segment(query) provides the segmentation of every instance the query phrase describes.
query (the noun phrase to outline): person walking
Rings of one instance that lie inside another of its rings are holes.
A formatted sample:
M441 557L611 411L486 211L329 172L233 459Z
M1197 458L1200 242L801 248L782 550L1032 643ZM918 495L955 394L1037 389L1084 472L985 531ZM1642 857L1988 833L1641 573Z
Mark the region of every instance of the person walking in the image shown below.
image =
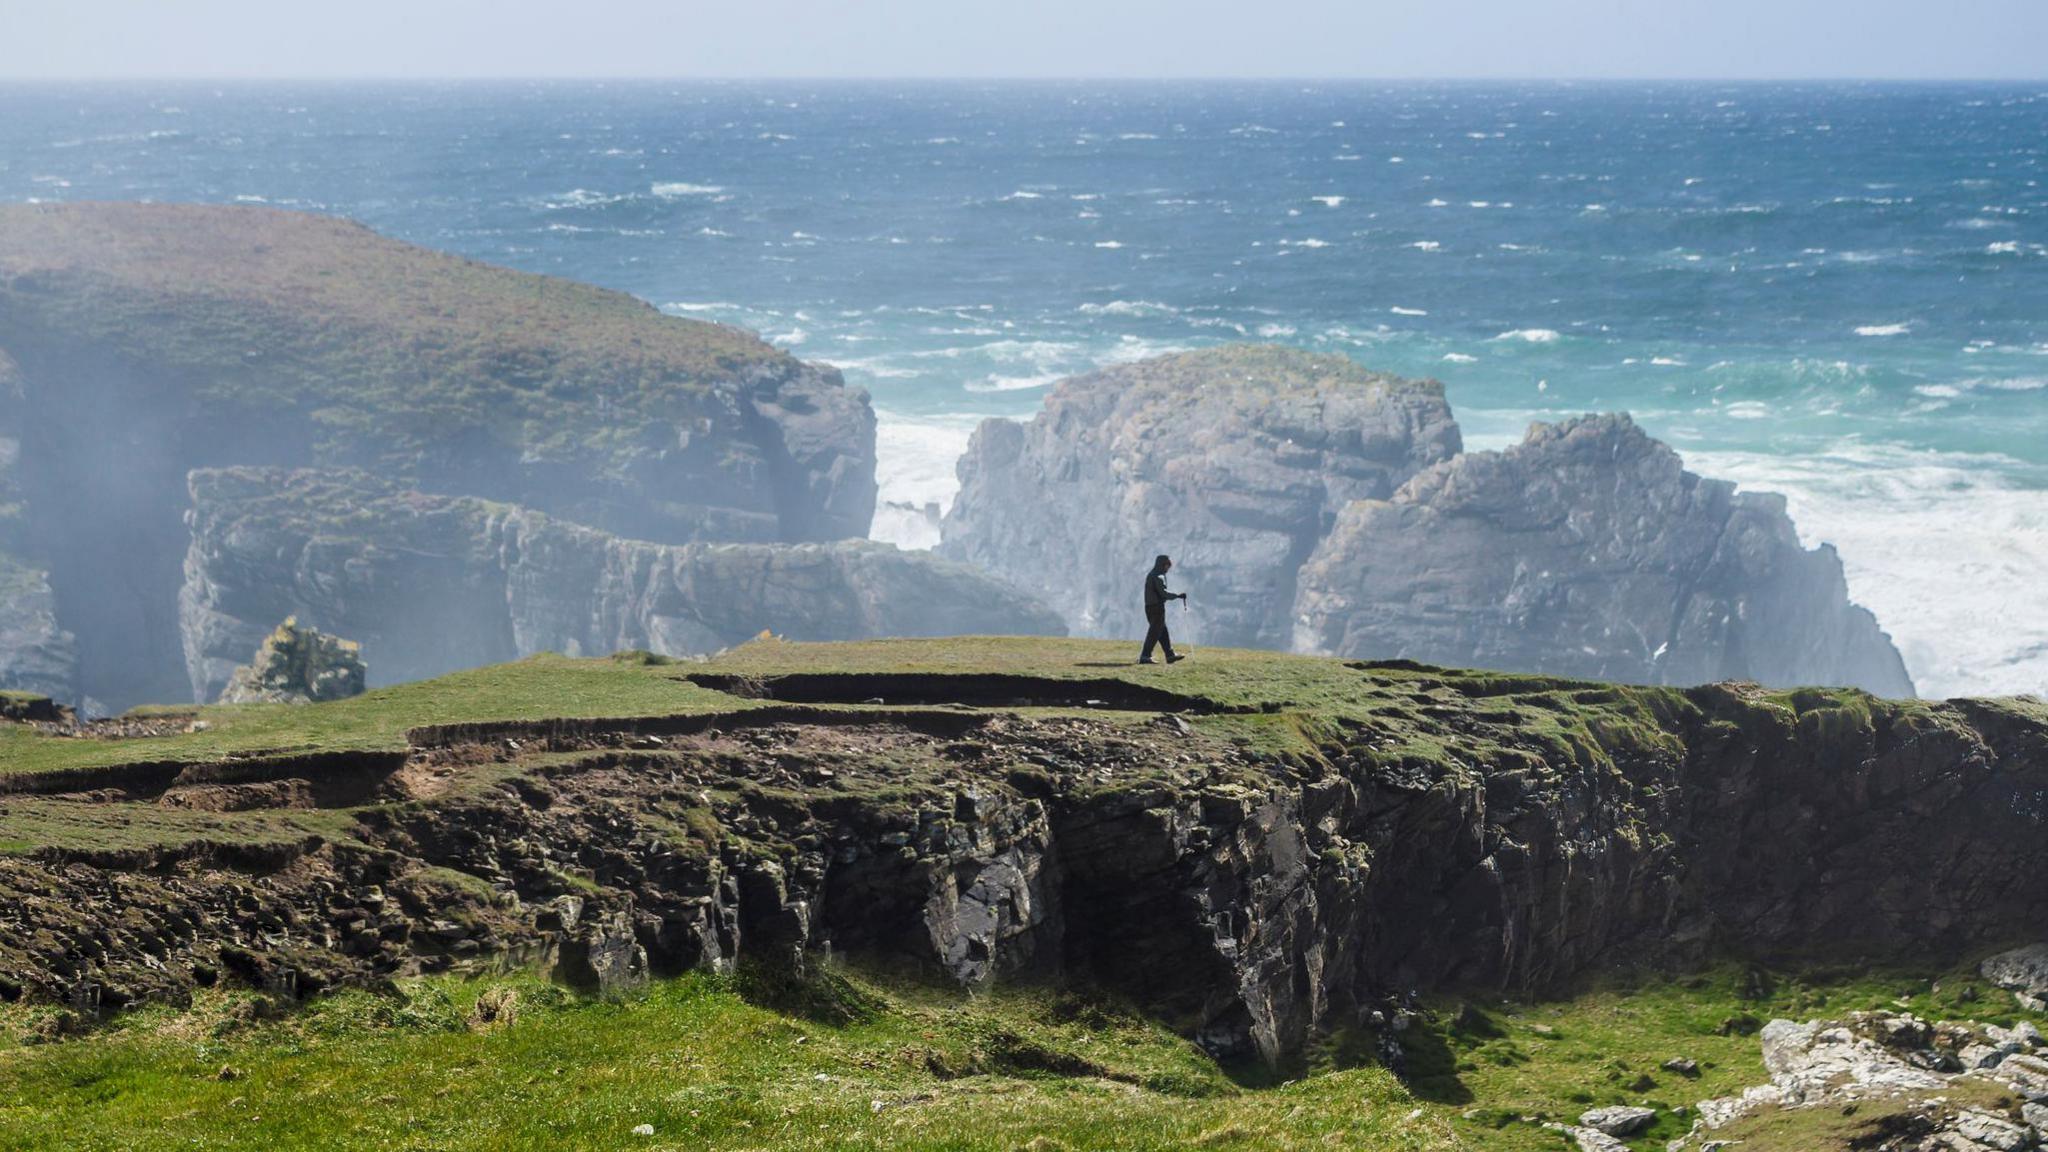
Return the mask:
M1167 664L1178 663L1183 657L1174 651L1166 623L1165 606L1169 600L1187 601L1186 593L1172 593L1167 589L1166 575L1173 565L1169 556L1162 554L1156 557L1154 565L1144 581L1144 608L1149 627L1138 664L1156 664L1152 654L1156 645L1163 650Z

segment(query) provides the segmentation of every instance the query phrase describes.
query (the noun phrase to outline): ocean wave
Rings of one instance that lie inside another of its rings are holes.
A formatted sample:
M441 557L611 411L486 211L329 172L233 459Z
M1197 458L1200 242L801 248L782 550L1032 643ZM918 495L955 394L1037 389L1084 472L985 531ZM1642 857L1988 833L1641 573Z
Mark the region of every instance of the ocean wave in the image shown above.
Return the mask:
M1329 243L1318 238L1311 237L1300 240L1283 240L1279 242L1280 246L1308 249L1320 249L1329 247Z
M1333 209L1340 207L1346 201L1346 197L1341 195L1321 195L1310 197L1310 199Z
M1557 342L1561 337L1558 331L1546 328L1526 328L1505 331L1492 338L1493 341L1518 341L1534 344L1545 344Z
M1856 335L1866 337L1886 337L1906 334L1911 328L1910 322L1895 323L1858 326L1854 331Z
M956 467L982 417L978 415L910 416L882 410L876 412L876 476L878 500L869 538L907 549L928 550L939 544L938 526L926 512L928 506L943 514L950 506L958 491Z
M1434 240L1421 240L1410 243L1406 247L1425 252L1436 252L1441 250L1441 243Z
M1388 311L1392 314L1413 317L1420 317L1429 315L1428 310L1411 308L1400 306L1391 306Z
M1083 303L1075 309L1082 314L1094 316L1144 316L1177 315L1180 310L1170 305L1150 300L1113 300L1106 303Z
M1900 649L1921 693L1933 697L2048 691L2048 614L2040 611L2039 573L2048 569L2048 503L2039 489L2016 481L2020 462L1990 453L1947 453L1847 440L1817 450L1784 455L1743 452L1685 452L1687 466L1705 475L1735 480L1743 489L1781 492L1804 542L1835 544L1844 564L1852 599L1873 611Z
M725 192L724 186L699 184L684 182L658 182L651 185L649 192L657 198L666 199L705 196L716 196Z
M1441 359L1446 362L1461 364L1477 363L1478 357L1468 354L1456 352L1444 353Z
M1028 390L1047 387L1063 378L1063 374L1055 372L1028 376L1009 376L991 375L980 381L970 382L962 386L966 391L976 393L995 393Z
M1123 243L1115 240L1093 242L1096 249L1120 249L1124 247Z

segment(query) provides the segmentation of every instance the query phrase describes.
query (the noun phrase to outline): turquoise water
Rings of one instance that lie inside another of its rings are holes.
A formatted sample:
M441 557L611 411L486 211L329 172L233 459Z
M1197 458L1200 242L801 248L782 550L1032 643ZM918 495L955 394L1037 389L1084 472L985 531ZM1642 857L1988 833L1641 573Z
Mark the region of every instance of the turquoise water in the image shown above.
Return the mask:
M977 418L1031 413L1051 380L1100 363L1228 340L1269 340L1348 354L1376 368L1441 378L1475 447L1510 444L1531 419L1626 408L1703 472L1787 493L1806 540L1840 547L1855 595L1893 632L1924 692L2048 691L2048 191L2048 89L2038 86L647 83L641 84L0 86L0 200L133 198L257 202L351 215L400 238L629 290L677 313L743 324L871 389L881 414L885 499L911 506L950 498L952 461ZM876 534L911 545L930 541L915 512L885 507Z

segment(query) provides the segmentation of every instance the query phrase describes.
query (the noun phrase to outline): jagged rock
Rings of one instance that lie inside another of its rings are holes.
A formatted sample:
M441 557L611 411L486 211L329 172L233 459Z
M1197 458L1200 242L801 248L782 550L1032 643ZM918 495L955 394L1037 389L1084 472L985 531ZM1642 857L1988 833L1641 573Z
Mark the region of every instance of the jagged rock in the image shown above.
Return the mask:
M360 694L366 687L366 669L357 643L298 626L296 617L289 616L259 644L251 663L235 668L219 697L219 703L307 703L341 699Z
M1587 1110L1580 1117L1580 1124L1613 1137L1624 1137L1633 1135L1645 1129L1655 1120L1656 1110L1646 1107L1622 1105Z
M2030 945L1996 954L1981 961L1980 971L1985 978L2023 998L2048 996L2048 943Z
M190 543L180 607L192 692L209 700L270 621L291 614L329 631L356 637L379 683L411 680L544 651L594 655L639 648L670 656L714 652L768 630L799 640L985 633L1058 634L1058 617L1013 588L965 566L864 541L793 545L737 544L662 545L623 539L526 509L469 498L427 495L358 473L217 468L191 474Z
M18 442L29 515L52 550L28 566L50 572L68 612L87 692L118 706L177 697L183 679L175 605L186 535L180 521L185 473L198 465L251 464L362 468L421 490L509 501L621 535L671 544L698 541L797 542L866 537L874 505L874 416L865 391L845 386L837 370L802 363L740 329L668 316L625 294L491 266L388 239L342 219L249 206L87 203L0 206L0 347L19 367L20 415L37 433Z
M1352 503L1302 570L1296 606L1298 650L1649 683L1693 684L1721 680L1749 680L1777 686L1844 684L1895 697L1913 694L1902 660L1869 612L1848 602L1841 564L1830 546L1805 551L1778 495L1735 492L1733 485L1686 473L1674 451L1647 436L1624 414L1533 426L1522 445L1500 452L1470 452L1427 469L1386 499Z
M1000 573L1043 597L1078 635L1143 635L1139 588L1155 553L1173 553L1176 581L1195 592L1187 632L1210 644L1285 648L1291 633L1289 610L1297 570L1339 509L1352 500L1383 498L1419 469L1458 452L1461 442L1439 384L1368 372L1346 358L1265 347L1228 347L1122 365L1063 381L1049 393L1043 412L1026 424L997 418L981 423L958 467L962 487L942 526L940 554Z

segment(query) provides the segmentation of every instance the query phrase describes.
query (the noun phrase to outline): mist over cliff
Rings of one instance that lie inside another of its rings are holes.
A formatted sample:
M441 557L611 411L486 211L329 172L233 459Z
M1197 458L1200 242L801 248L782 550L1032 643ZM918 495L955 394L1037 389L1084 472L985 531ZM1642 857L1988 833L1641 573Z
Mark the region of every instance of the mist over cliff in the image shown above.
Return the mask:
M1200 608L1186 623L1200 643L1382 657L1675 685L1728 679L1860 686L1886 696L1913 692L1897 653L1870 613L1850 603L1835 553L1802 548L1782 502L1692 474L1623 415L1566 422L1504 452L1467 453L1441 384L1372 372L1343 357L1243 345L1144 360L1063 381L1031 422L987 421L959 465L963 486L937 556L865 543L875 506L875 417L866 393L735 328L669 317L623 294L479 264L386 239L347 221L259 208L111 204L0 207L0 536L0 684L107 708L212 695L284 617L362 642L372 684L416 678L543 651L707 654L767 630L802 639L1007 632L1137 635L1136 582L1155 551L1173 552Z

